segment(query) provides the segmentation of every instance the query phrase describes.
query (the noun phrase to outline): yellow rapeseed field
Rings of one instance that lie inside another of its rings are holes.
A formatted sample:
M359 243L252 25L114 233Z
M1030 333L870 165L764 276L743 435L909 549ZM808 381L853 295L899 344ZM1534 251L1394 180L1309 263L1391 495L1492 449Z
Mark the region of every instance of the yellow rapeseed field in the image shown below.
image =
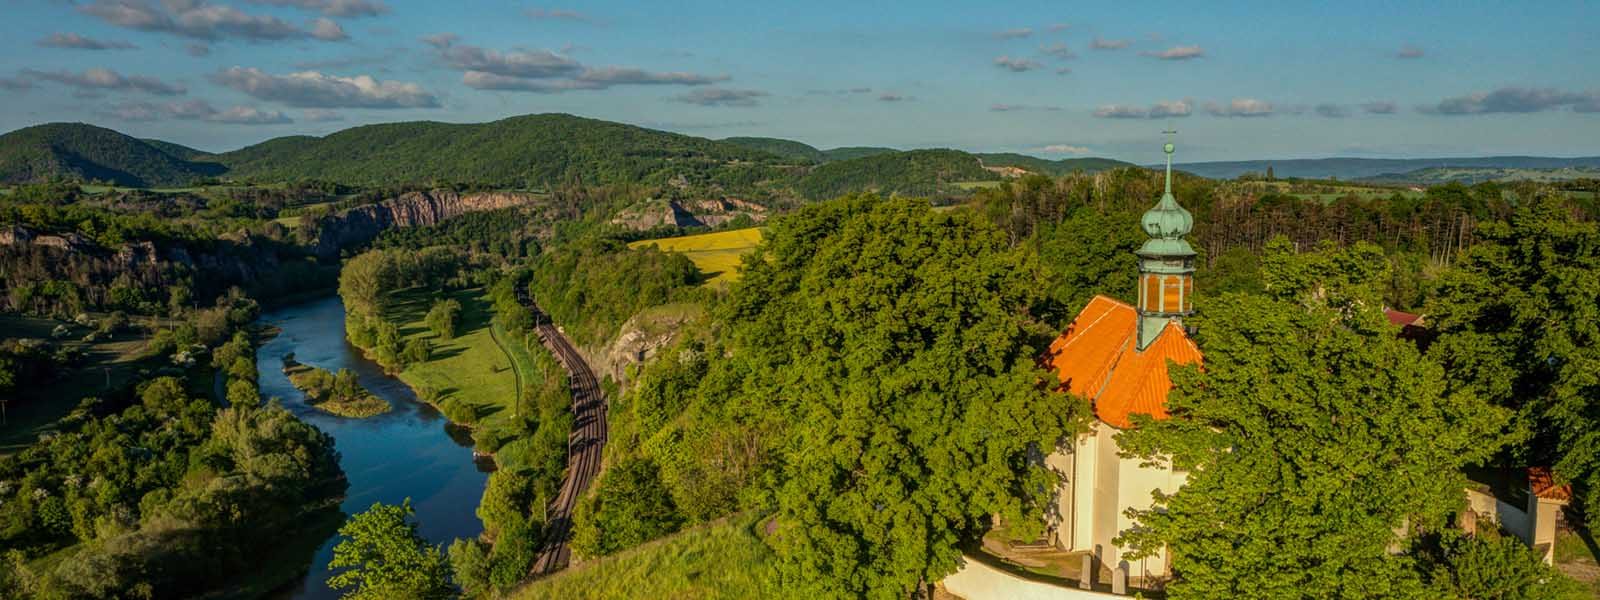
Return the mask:
M635 249L653 245L663 251L682 253L694 263L702 272L711 277L705 284L710 285L723 285L738 278L737 268L743 255L749 253L762 239L762 228L748 228L679 237L636 241L628 245Z

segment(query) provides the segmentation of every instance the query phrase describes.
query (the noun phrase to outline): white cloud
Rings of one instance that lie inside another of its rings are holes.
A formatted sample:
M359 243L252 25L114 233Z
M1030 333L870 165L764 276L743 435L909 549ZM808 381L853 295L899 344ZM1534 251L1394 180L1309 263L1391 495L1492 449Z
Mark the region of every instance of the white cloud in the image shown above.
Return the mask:
M1225 117L1263 117L1272 115L1274 111L1273 104L1252 98L1237 98L1225 105L1220 105L1213 103L1207 104L1207 112L1214 116Z
M106 68L91 68L79 73L60 71L49 72L23 68L21 74L29 78L54 82L83 90L124 91L133 91L166 96L181 95L187 92L185 86L164 82L154 77L140 76L124 76L117 72Z
M1131 41L1124 39L1103 39L1099 37L1094 37L1090 44L1090 49L1101 50L1118 50L1126 48L1130 45Z
M1091 152L1089 148L1081 146L1062 144L1054 144L1042 147L1038 150L1045 153L1060 154L1086 154Z
M1157 58L1163 60L1173 60L1178 61L1204 57L1204 51L1199 45L1192 45L1190 46L1177 46L1158 52L1143 52L1142 55Z
M669 98L674 101L705 106L753 107L758 104L757 98L769 96L766 92L756 90L707 87Z
M998 67L1014 72L1024 72L1038 68L1042 66L1039 62L1031 60L1006 56L1001 56L994 59L993 63Z
M128 42L118 41L105 41L92 39L73 33L55 33L36 42L38 46L45 47L93 50L134 49L138 47Z
M341 77L313 71L304 71L281 75L268 74L258 69L234 66L210 76L213 82L242 92L262 100L274 101L301 108L338 108L342 107L387 109L398 108L436 108L440 106L436 97L415 83L396 81L379 81L370 76Z

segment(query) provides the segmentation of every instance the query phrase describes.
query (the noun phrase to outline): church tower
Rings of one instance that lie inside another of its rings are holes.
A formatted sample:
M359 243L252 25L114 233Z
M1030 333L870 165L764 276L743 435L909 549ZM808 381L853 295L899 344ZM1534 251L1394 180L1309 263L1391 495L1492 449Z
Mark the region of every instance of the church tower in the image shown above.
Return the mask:
M1137 349L1142 351L1151 345L1170 322L1192 314L1193 279L1195 251L1184 238L1193 228L1193 216L1176 202L1171 190L1172 174L1172 155L1176 147L1170 140L1163 146L1166 159L1165 190L1159 202L1141 217L1141 226L1150 238L1135 253L1139 257L1138 316Z

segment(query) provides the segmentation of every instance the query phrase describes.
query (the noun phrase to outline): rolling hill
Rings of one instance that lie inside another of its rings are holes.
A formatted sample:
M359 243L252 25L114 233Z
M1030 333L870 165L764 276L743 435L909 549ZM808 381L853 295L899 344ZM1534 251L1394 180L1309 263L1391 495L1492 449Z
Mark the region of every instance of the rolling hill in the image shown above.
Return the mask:
M719 140L722 142L810 163L821 163L827 160L823 151L804 143L786 139L765 137L730 137Z
M822 152L827 161L838 161L869 157L875 155L898 152L900 150L884 147L841 147L823 151Z
M980 153L975 155L988 167L997 167L1008 166L1020 168L1033 172L1053 176L1061 176L1077 171L1092 173L1120 167L1133 167L1138 165L1112 159L1090 157L1061 159L1053 161L1032 156L1014 153Z
M141 187L184 185L195 179L217 175L226 169L216 164L190 161L167 150L183 147L165 142L150 143L109 129L81 123L52 123L20 129L0 136L0 182L13 183L36 182L51 178L70 178L108 181L119 185Z
M1579 179L1600 179L1600 167L1581 167L1542 168L1462 167L1432 167L1401 173L1392 173L1363 178L1362 181L1381 183L1397 183L1429 185L1453 182L1472 184L1487 181L1503 182L1524 181L1552 182Z
M1270 165L1276 177L1360 179L1437 167L1524 169L1553 169L1575 167L1600 167L1600 157L1563 158L1523 156L1497 156L1497 157L1390 159L1342 158L1197 162L1174 164L1174 168L1204 177L1216 179L1231 179L1247 173L1264 173Z
M858 191L875 191L886 194L934 195L952 190L956 182L998 180L1000 175L983 168L975 155L956 150L937 149L933 150L893 151L854 159L829 162L815 168L796 183L797 190L806 198L817 199Z
M680 175L694 183L761 179L763 174L749 173L783 161L772 154L711 140L564 114L537 114L478 124L454 124L435 122L404 122L363 126L343 130L320 138L302 136L275 139L214 157L229 168L229 176L267 180L313 178L354 185L381 185L402 182L452 181L516 187L548 185L571 181L600 184L641 182L658 185Z

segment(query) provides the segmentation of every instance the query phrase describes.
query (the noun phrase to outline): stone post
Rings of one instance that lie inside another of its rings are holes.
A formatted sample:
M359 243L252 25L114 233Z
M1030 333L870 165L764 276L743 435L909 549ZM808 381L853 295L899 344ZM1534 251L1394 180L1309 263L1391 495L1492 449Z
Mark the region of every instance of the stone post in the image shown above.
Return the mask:
M1096 571L1094 558L1092 554L1085 554L1082 556L1079 588L1090 591L1093 587L1093 583Z
M1113 572L1111 585L1113 594L1118 595L1126 595L1127 593L1129 570L1128 566L1126 562L1121 562Z

